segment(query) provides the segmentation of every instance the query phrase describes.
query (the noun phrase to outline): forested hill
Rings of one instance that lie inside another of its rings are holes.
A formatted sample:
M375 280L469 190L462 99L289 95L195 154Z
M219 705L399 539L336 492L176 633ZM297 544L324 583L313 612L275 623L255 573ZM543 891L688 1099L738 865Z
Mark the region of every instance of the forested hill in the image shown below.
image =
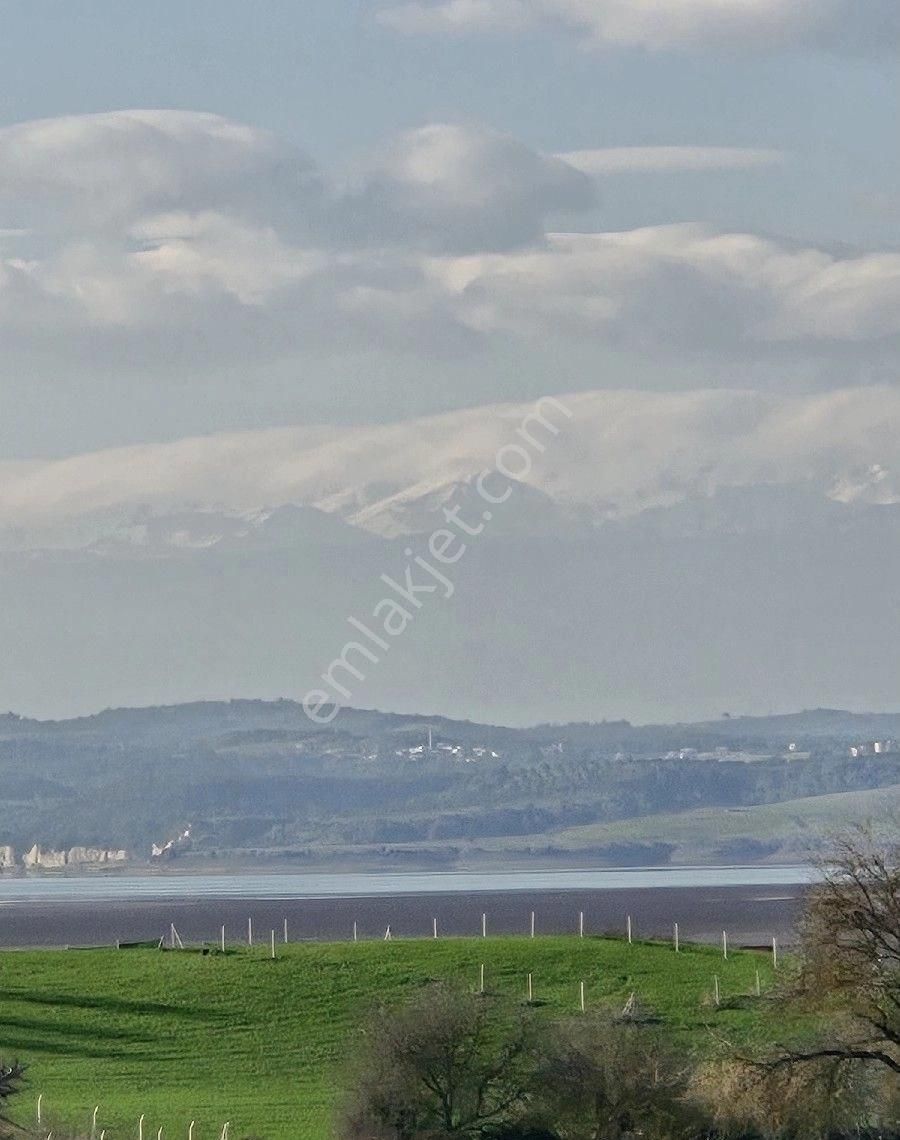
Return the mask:
M718 721L636 726L625 720L536 725L525 729L490 725L426 714L402 714L344 707L330 726L319 726L310 721L299 702L284 699L275 701L243 700L198 702L154 707L109 709L84 717L59 721L37 721L9 713L0 717L0 741L24 734L95 734L110 738L124 737L133 741L201 739L230 731L287 730L307 735L345 732L356 737L429 727L459 735L522 743L543 743L560 740L636 748L670 747L673 741L714 743L729 747L800 739L852 741L862 737L900 737L900 713L856 713L834 709L816 709L768 716L741 716L724 713Z
M295 701L238 701L108 711L70 721L38 722L8 714L0 718L0 770L4 791L0 841L23 851L35 844L61 849L82 846L128 849L135 863L146 862L152 848L190 829L190 840L174 853L185 864L214 858L275 859L316 865L336 860L453 864L462 860L569 857L575 848L597 862L664 862L682 853L660 833L654 841L631 841L628 820L707 808L731 814L756 806L847 795L900 784L900 715L818 710L772 717L728 717L698 724L634 726L624 721L511 728L441 718L345 709L329 727L314 725ZM800 851L794 834L755 835L749 815L747 832L720 841L714 816L701 858L795 858ZM572 841L570 832L620 824L615 841ZM804 824L806 841L816 841L816 830Z

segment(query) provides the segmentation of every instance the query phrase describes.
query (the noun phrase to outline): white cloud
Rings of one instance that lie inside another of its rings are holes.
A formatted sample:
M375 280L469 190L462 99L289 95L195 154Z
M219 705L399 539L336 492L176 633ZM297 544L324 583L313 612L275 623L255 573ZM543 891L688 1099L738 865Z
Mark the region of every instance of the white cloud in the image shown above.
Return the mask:
M693 148L629 148L555 156L538 153L505 135L476 127L437 124L406 132L360 166L353 181L339 185L269 135L213 116L171 112L124 112L27 124L0 132L0 200L32 214L28 225L0 238L0 323L7 369L20 371L17 354L55 355L61 366L132 367L134 361L171 371L235 360L265 360L307 350L341 353L348 348L413 351L425 358L468 350L494 336L527 343L549 337L624 346L639 351L710 350L739 359L785 346L821 354L835 344L876 347L900 337L900 255L890 252L837 255L746 234L719 233L699 226L654 227L622 233L552 233L553 222L594 206L596 185L584 171L752 166L776 160L775 152Z
M360 186L346 195L336 207L341 230L360 240L439 250L478 250L511 248L541 239L549 218L560 213L586 211L596 204L596 192L586 175L559 157L538 153L508 135L478 127L447 124L432 124L403 134L363 170Z
M565 433L538 458L526 481L559 503L587 507L598 518L621 518L723 489L770 484L801 486L838 499L872 498L881 503L900 502L900 389L857 388L795 398L742 390L665 393L598 391L561 397L573 417L555 416ZM398 424L342 428L280 428L113 449L56 461L4 465L0 482L0 532L22 527L45 533L102 511L162 512L196 507L249 511L292 503L319 506L379 529L380 511L371 505L413 501L469 479L493 465L498 450L510 441L531 405L504 405L475 408Z
M298 202L313 202L320 190L312 163L268 132L214 115L186 111L127 110L33 121L0 129L0 210L27 218L38 217L43 225L72 223L114 230L138 216L173 208L190 209L228 202L232 210L244 205L255 207L277 195L293 196Z
M484 31L514 32L530 29L539 17L539 12L525 0L446 0L440 3L407 3L384 9L378 14L380 22L405 34L466 33Z
M838 257L825 251L790 247L752 235L719 233L700 226L681 225L649 228L621 233L551 235L541 249L433 262L431 271L457 294L460 317L482 332L502 331L520 338L556 333L605 340L640 348L680 346L731 351L790 344L813 346L843 342L859 344L900 336L900 254L888 253Z
M774 149L690 146L671 146L618 147L582 150L560 153L557 157L571 167L593 176L640 173L703 172L717 170L755 170L780 165L785 161L785 153Z
M281 353L299 348L364 346L449 348L470 342L472 336L424 274L420 251L504 250L541 239L550 214L587 208L595 199L590 179L553 156L541 155L505 135L474 127L434 125L404 134L361 166L352 185L342 186L318 173L309 161L267 133L211 115L155 111L127 111L28 123L0 131L0 209L29 226L4 229L0 249L0 321L9 351L65 340L65 359L102 360L108 346L117 361L130 355L125 341L132 337L143 361L171 353L182 359Z
M839 51L897 47L900 42L900 10L894 0L429 0L386 6L378 16L383 23L405 34L462 34L480 32L512 33L554 24L575 34L589 44L663 50L721 45L742 50L810 46Z

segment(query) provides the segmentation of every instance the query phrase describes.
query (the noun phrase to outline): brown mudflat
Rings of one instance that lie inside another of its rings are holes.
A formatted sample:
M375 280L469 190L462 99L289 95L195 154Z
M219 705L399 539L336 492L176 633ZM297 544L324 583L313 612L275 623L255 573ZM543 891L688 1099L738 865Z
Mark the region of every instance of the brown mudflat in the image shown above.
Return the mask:
M162 937L174 922L184 942L217 941L224 923L229 941L247 941L248 919L252 919L255 941L267 941L273 928L281 939L286 917L290 939L342 940L351 938L355 921L360 938L382 938L389 924L393 937L431 937L436 917L440 934L447 936L481 936L482 913L487 915L488 934L528 934L533 910L537 934L577 933L579 912L583 910L585 934L624 934L627 915L631 915L635 938L670 938L676 921L682 941L719 941L725 929L732 945L768 946L773 936L787 944L802 903L803 887L731 887L510 891L289 899L199 898L40 902L32 900L10 901L0 907L0 947L104 945Z

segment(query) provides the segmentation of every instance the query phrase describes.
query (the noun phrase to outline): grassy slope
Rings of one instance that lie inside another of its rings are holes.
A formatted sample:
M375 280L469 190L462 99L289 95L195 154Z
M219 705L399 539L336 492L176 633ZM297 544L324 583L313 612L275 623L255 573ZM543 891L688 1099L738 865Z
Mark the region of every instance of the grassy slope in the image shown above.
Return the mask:
M591 825L561 830L550 837L553 843L576 851L578 847L625 841L656 841L673 843L678 846L673 860L713 848L725 840L743 838L783 841L800 854L807 843L812 847L835 831L853 824L871 821L874 825L895 826L900 813L900 784L875 789L804 798L740 809L702 808L686 812L661 814L612 823Z
M485 963L488 990L523 996L527 972L534 973L535 998L547 1003L540 1013L575 1013L580 979L585 980L588 1004L624 1004L632 990L659 1011L691 1048L711 1048L710 1026L737 1040L766 1038L767 1003L729 1010L727 997L752 992L758 968L765 988L773 982L768 957L749 952L733 953L726 962L715 948L687 947L677 957L669 946L590 938L554 937L293 945L279 948L279 960L271 962L263 948L208 955L137 950L7 952L0 956L0 1056L17 1056L29 1065L29 1087L18 1103L18 1119L32 1121L38 1093L43 1093L44 1120L60 1134L64 1125L89 1130L91 1108L100 1103L99 1124L111 1139L136 1136L138 1116L146 1112L144 1135L152 1138L161 1124L167 1137L185 1137L191 1119L198 1121L194 1140L215 1140L226 1118L232 1121L232 1135L315 1140L329 1136L328 1119L340 1080L340 1066L368 1010L381 999L393 1001L429 978L458 978L475 985L480 964ZM720 978L724 1007L715 1010L708 1004L714 974Z

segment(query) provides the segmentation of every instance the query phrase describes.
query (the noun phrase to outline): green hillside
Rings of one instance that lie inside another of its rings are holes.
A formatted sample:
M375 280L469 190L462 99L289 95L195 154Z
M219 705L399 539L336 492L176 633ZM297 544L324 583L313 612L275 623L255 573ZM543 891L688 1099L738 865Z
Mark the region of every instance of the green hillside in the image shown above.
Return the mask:
M673 845L672 862L692 862L722 851L726 844L771 843L780 857L801 857L817 852L829 835L854 824L869 824L887 834L895 834L900 813L900 783L887 787L792 799L782 802L736 808L706 807L684 812L663 813L639 819L594 824L561 830L550 838L554 844L570 850L618 842L656 841Z
M735 1040L766 1038L767 1001L728 1001L754 992L759 969L764 994L773 981L769 956L735 951L726 962L714 947L684 947L677 956L671 946L593 938L555 937L280 945L274 962L263 947L211 954L130 950L8 952L0 955L0 1055L27 1063L29 1084L14 1113L22 1123L35 1122L37 1098L41 1094L43 1125L59 1134L75 1127L88 1134L93 1106L99 1105L98 1124L110 1139L138 1136L138 1118L145 1113L144 1136L187 1137L190 1120L196 1120L195 1140L216 1140L226 1119L232 1121L231 1136L316 1140L329 1136L329 1117L340 1087L342 1062L358 1038L357 1029L379 1000L396 1001L431 978L454 978L477 987L482 962L488 990L525 998L527 973L532 972L538 1016L578 1012L580 981L585 980L587 1005L624 1005L632 991L657 1010L692 1050L712 1049L711 1028ZM709 1000L717 974L723 1003L716 1009Z

